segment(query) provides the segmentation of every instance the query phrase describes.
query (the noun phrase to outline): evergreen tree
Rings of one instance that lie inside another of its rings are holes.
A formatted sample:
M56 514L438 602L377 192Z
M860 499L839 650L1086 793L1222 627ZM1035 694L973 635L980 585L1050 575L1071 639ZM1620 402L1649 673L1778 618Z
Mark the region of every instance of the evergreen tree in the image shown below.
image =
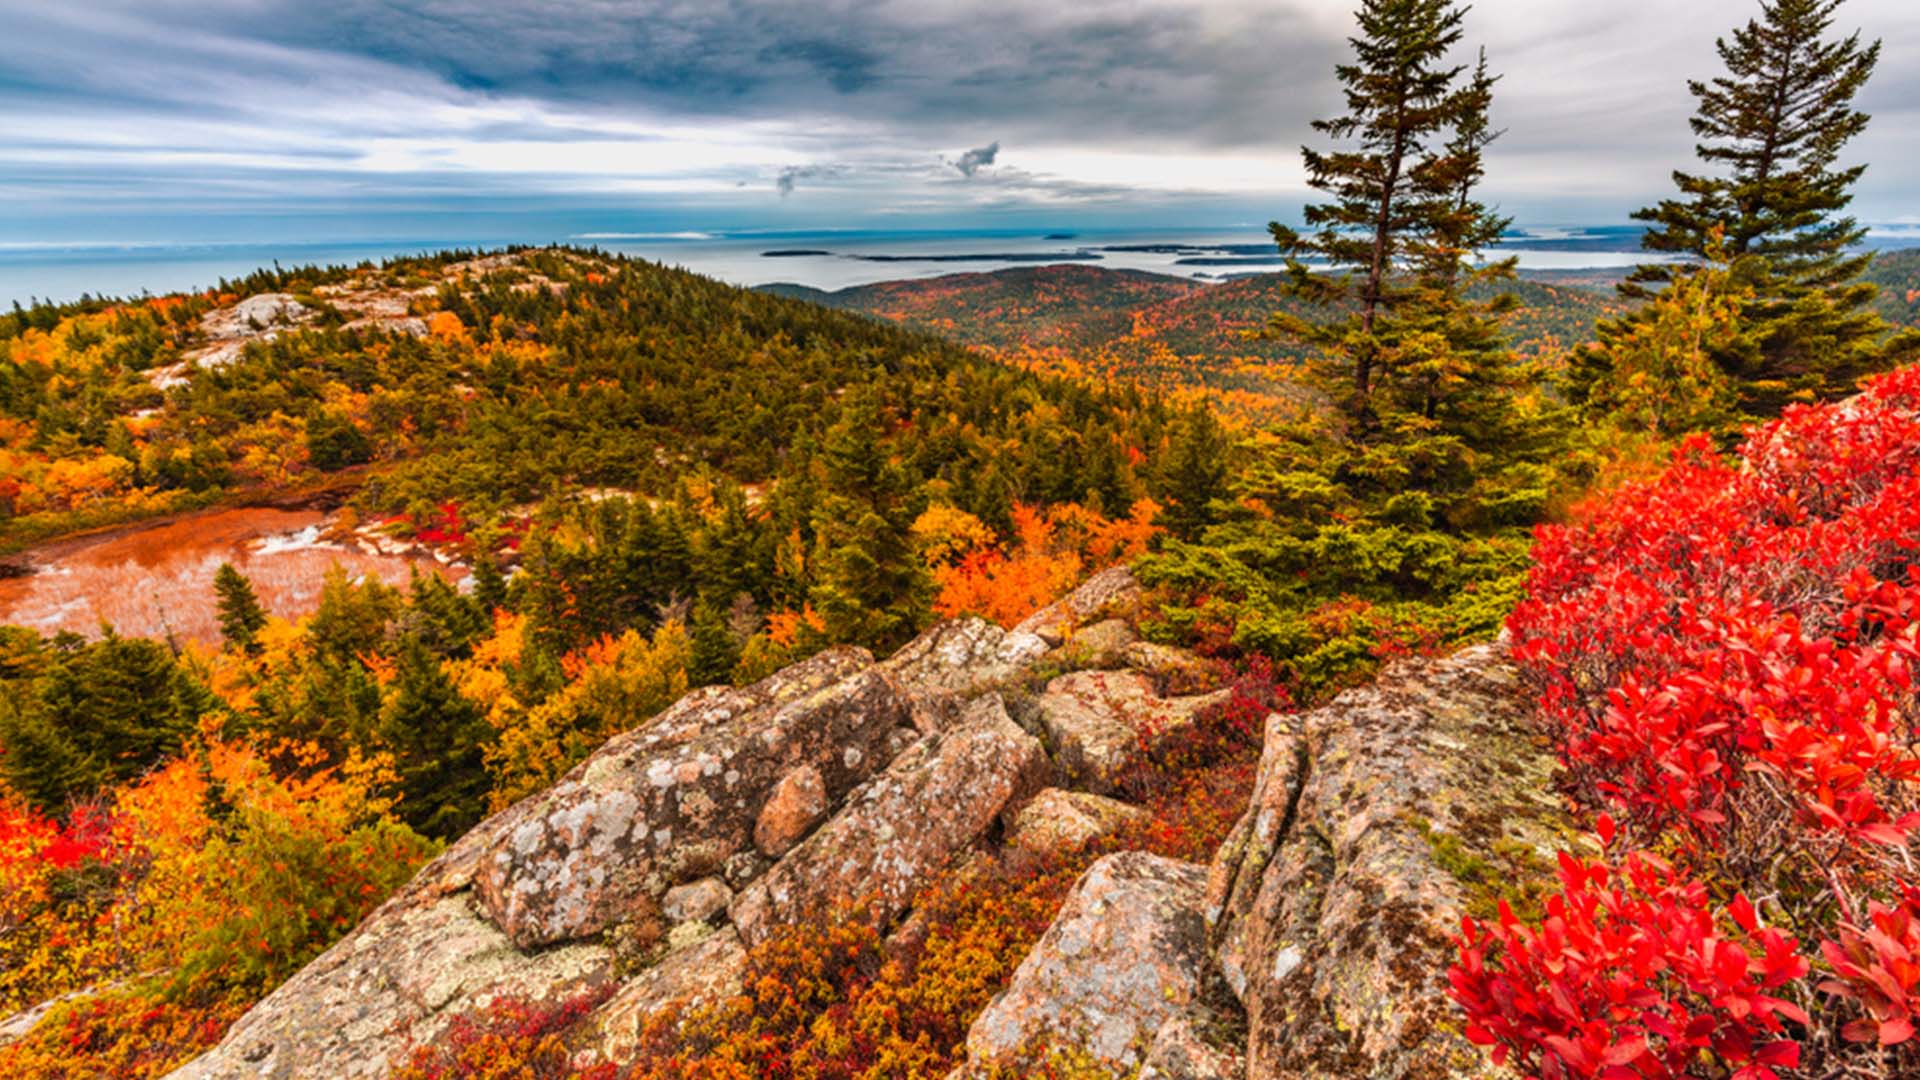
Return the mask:
M1760 16L1716 43L1726 71L1709 82L1688 83L1698 107L1691 126L1701 141L1695 150L1712 174L1674 173L1680 195L1634 215L1651 226L1643 241L1646 249L1710 263L1712 245L1721 244L1733 278L1750 294L1742 306L1743 333L1715 350L1714 361L1733 380L1742 414L1773 416L1788 402L1825 399L1850 392L1858 379L1920 346L1912 335L1888 343L1888 325L1869 309L1877 290L1859 280L1871 257L1857 247L1867 231L1845 212L1865 165L1844 166L1839 161L1843 147L1865 129L1869 118L1853 104L1879 59L1880 42L1864 43L1858 33L1834 40L1827 35L1843 0L1762 0ZM1622 287L1627 296L1644 299L1685 272L1670 265L1641 266Z
M229 648L251 653L257 649L256 636L266 623L267 617L248 578L227 562L222 562L214 578L219 623L224 641Z
M309 417L306 424L306 437L309 459L315 467L324 471L332 471L369 462L373 456L373 447L367 438L349 418L333 410L321 410Z
M1343 144L1339 150L1303 152L1310 180L1335 200L1307 209L1307 220L1321 230L1307 237L1275 224L1274 233L1289 257L1290 289L1296 296L1349 307L1351 314L1324 324L1286 313L1273 318L1273 332L1318 346L1326 357L1319 370L1329 397L1345 407L1344 446L1322 448L1315 471L1365 505L1375 505L1386 521L1423 528L1434 524L1457 530L1528 522L1547 498L1548 466L1562 418L1539 399L1537 372L1513 357L1500 322L1516 301L1499 287L1514 276L1514 259L1480 262L1480 253L1496 245L1511 222L1479 199L1486 148L1501 136L1489 119L1496 81L1483 51L1472 71L1443 62L1461 37L1462 8L1435 0L1373 0L1361 8L1356 62L1336 68L1347 89L1348 115L1314 125ZM1315 273L1301 258L1314 256L1352 272L1338 278ZM1290 486L1304 494L1314 486L1297 474Z
M687 674L689 682L696 686L728 683L740 657L740 644L729 626L726 611L704 600L695 604L692 615L691 634L691 658L688 664Z
M477 551L472 560L473 599L487 615L508 606L508 584L499 566L499 562L489 546Z
M918 625L930 602L930 578L914 548L910 525L918 513L911 481L879 438L885 427L876 394L864 388L849 394L840 419L828 432L821 448L828 490L818 506L813 524L818 549L812 559L817 575L812 597L834 640L885 647L902 644Z
M1286 313L1273 317L1274 332L1318 347L1323 357L1314 365L1325 389L1362 434L1377 423L1373 393L1402 331L1401 307L1420 297L1401 272L1402 267L1430 265L1438 227L1459 217L1449 200L1461 178L1444 164L1441 141L1458 126L1475 101L1455 87L1462 70L1445 59L1462 36L1463 11L1448 0L1365 0L1357 16L1361 34L1351 39L1355 62L1335 66L1346 100L1346 115L1314 122L1312 129L1341 145L1334 150L1301 149L1309 185L1331 198L1303 210L1308 233L1274 222L1269 228L1288 261L1288 293L1312 302L1353 308L1351 316L1324 324ZM1313 258L1342 273L1336 276L1316 272L1305 260Z
M149 639L121 637L110 632L92 644L71 640L55 651L31 698L21 695L0 713L0 759L11 786L43 809L60 810L71 800L85 798L107 786L136 776L178 749L182 739L191 731L205 697L180 681L183 675L167 647Z
M443 657L456 658L465 656L473 643L490 629L489 610L482 607L476 599L461 595L454 586L435 573L421 573L416 567L411 574L407 608L400 620L399 631L419 638L430 650Z
M482 817L488 785L483 754L491 730L480 707L460 694L434 653L416 636L403 637L398 652L394 689L381 718L381 739L393 754L403 793L398 815L421 834L442 839L459 836Z
M1227 457L1230 441L1211 409L1202 406L1192 410L1175 431L1170 446L1163 487L1170 502L1156 521L1178 539L1194 540L1216 519L1215 504L1228 494Z

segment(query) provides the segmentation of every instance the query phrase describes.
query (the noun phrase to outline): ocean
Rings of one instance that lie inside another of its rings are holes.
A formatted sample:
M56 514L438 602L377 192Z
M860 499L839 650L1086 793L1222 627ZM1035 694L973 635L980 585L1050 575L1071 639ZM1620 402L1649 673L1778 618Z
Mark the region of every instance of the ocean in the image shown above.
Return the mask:
M78 244L0 242L0 304L75 300L84 294L119 297L208 288L264 266L355 263L448 248L490 248L510 244L564 243L597 247L681 267L743 286L788 282L829 290L875 282L1061 262L1154 272L1204 280L1279 269L1281 262L1263 229L1138 230L699 232L655 233L588 232L554 236L477 236L342 243L322 242ZM1637 249L1638 232L1624 227L1542 226L1518 229L1500 251L1518 256L1523 270L1575 270L1625 267L1647 259Z

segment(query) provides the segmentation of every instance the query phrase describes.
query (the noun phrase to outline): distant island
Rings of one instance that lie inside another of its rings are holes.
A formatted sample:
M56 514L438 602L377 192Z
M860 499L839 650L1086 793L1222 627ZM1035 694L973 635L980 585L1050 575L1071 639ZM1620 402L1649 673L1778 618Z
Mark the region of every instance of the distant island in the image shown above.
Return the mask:
M778 249L761 252L763 257L780 258L817 256L828 256L832 254L830 251L818 249Z

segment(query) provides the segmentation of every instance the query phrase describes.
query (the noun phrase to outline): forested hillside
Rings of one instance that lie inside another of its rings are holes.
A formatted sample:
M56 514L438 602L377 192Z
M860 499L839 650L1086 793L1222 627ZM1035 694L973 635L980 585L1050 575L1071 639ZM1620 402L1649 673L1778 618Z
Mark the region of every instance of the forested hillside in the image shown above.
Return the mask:
M14 1075L39 1075L83 1042L82 1068L150 1076L204 1047L242 1009L352 925L438 847L489 812L546 786L601 743L705 683L749 682L833 643L897 646L938 615L974 611L1016 621L1103 565L1142 554L1189 442L1208 430L1141 394L1016 371L937 339L855 316L588 251L536 250L478 256L466 253L355 268L275 270L201 294L18 310L0 321L1 533L14 545L81 527L212 503L346 498L329 529L432 554L451 569L388 582L331 573L310 612L270 618L245 575L224 566L205 588L223 635L219 643L0 628L0 955L0 1014L111 985L43 1027L50 1039L0 1049Z
M1016 365L1112 385L1141 384L1172 392L1202 390L1216 406L1242 418L1266 420L1297 413L1303 399L1296 367L1311 351L1300 344L1258 334L1276 310L1307 311L1310 307L1284 295L1281 274L1252 274L1217 283L1071 264L858 286L830 293L788 286L765 286L762 291L799 297L946 335ZM1608 289L1517 281L1509 289L1520 301L1508 327L1518 351L1546 358L1591 340L1594 319L1620 304Z

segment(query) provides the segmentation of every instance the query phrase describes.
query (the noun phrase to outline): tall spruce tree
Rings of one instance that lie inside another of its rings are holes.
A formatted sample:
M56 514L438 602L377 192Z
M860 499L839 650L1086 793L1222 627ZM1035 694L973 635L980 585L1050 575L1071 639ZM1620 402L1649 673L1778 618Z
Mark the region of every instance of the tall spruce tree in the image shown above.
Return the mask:
M1318 347L1325 359L1316 367L1326 388L1362 433L1377 425L1373 393L1400 335L1400 310L1419 294L1402 272L1405 266L1429 264L1434 231L1447 215L1457 176L1442 164L1442 140L1459 125L1471 103L1456 85L1463 70L1446 59L1462 36L1463 10L1448 0L1365 0L1357 16L1360 34L1350 39L1355 62L1335 66L1348 109L1342 117L1314 121L1312 129L1340 144L1336 150L1301 149L1309 184L1331 200L1305 207L1306 233L1275 222L1269 228L1288 261L1290 294L1316 303L1352 307L1350 317L1322 324L1286 312L1273 317L1273 332ZM1308 259L1345 272L1337 276L1317 272Z
M1762 0L1760 16L1716 43L1726 72L1707 82L1689 81L1698 108L1690 126L1700 140L1695 152L1711 173L1674 172L1680 195L1634 214L1650 225L1644 247L1706 263L1719 256L1730 264L1733 283L1743 293L1742 333L1713 353L1715 362L1733 382L1741 416L1775 415L1787 403L1831 398L1849 392L1861 375L1886 366L1920 344L1912 335L1888 341L1889 326L1869 309L1876 289L1858 280L1871 256L1857 248L1866 231L1846 211L1865 164L1841 165L1840 153L1870 120L1853 103L1880 58L1880 42L1864 43L1858 31L1840 39L1827 36L1843 0ZM1672 284L1681 271L1658 264L1640 267L1621 288L1627 296L1643 299ZM1631 334L1631 325L1603 327L1603 339Z
M456 837L479 821L484 809L487 784L483 750L493 731L479 707L460 693L436 656L417 636L409 635L402 639L397 653L394 689L380 719L382 739L394 757L403 795L398 812L408 825L425 835L442 839Z
M1513 259L1482 261L1511 223L1480 199L1487 147L1501 136L1489 118L1497 81L1483 52L1471 70L1446 60L1462 37L1463 8L1437 0L1369 0L1360 10L1355 62L1335 68L1346 89L1348 115L1315 124L1338 148L1302 151L1309 180L1334 200L1306 208L1306 220L1319 231L1305 236L1276 223L1272 232L1289 258L1289 289L1295 296L1344 309L1338 319L1317 323L1294 313L1275 315L1271 332L1319 347L1321 386L1345 413L1344 445L1326 450L1314 470L1398 524L1466 529L1527 522L1545 500L1558 417L1534 392L1539 374L1512 354L1500 321L1516 301L1499 286L1514 275ZM1308 257L1345 274L1316 272Z

